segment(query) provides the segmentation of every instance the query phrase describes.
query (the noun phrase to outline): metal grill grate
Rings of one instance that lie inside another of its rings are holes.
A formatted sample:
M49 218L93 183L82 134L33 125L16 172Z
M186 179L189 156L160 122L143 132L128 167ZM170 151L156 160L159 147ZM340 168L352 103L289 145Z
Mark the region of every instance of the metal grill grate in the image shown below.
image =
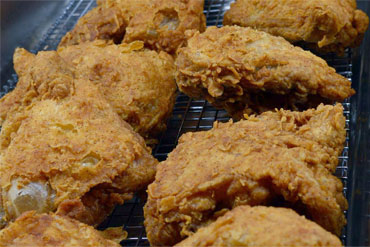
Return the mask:
M154 148L153 153L156 158L161 161L165 160L168 153L174 149L177 143L178 138L185 132L211 129L214 121L220 121L224 122L229 120L227 113L223 110L217 110L204 100L193 100L183 94L179 94L177 98L173 113L169 120L167 130L162 136L158 145ZM128 238L122 242L122 246L149 246L143 224L143 207L145 199L139 195L121 206L116 207L113 213L100 225L100 229L123 225L128 234ZM42 39L34 51L55 49L63 35L73 27L79 18L96 5L94 0L72 0L63 13ZM352 198L348 195L347 186L349 184L348 171L349 136L350 104L348 100L343 105L346 118L347 137L343 153L340 157L340 162L335 174L342 179L344 187L344 194L348 199ZM206 0L205 3L204 13L206 14L208 26L214 25L221 26L224 12L228 9L232 0ZM352 74L352 59L351 50L348 50L344 57L339 58L334 55L329 55L321 56L333 67L341 74L351 80ZM5 85L2 85L0 96L11 90L15 85L18 77L14 74L9 76L9 79ZM344 229L342 237L343 244L346 244L346 229Z

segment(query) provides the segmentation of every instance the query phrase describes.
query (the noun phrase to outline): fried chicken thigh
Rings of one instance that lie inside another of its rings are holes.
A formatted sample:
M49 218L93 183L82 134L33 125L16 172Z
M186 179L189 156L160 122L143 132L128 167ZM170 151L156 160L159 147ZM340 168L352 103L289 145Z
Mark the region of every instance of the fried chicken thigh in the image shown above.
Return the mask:
M59 45L59 47L77 44L87 41L99 39L113 40L116 44L122 41L127 42L131 42L137 40L143 40L146 46L152 49L161 50L173 54L186 40L184 31L194 29L204 32L205 26L205 17L203 13L203 9L204 1L200 0L137 0L133 1L129 0L102 0L98 2L98 6L89 12L79 20L74 29L65 35Z
M340 247L342 245L339 239L316 224L300 216L290 209L259 206L254 207L246 206L239 206L224 215L208 226L200 229L193 235L176 245L176 247L180 247L223 246L259 246L263 247L270 246L289 246L293 247L310 246L332 246Z
M303 110L314 107L322 103L332 103L336 101L342 101L355 93L349 80L338 74L322 59L310 53L292 45L281 37L277 37L253 29L233 26L219 28L211 27L201 34L197 32L188 32L189 38L187 47L179 49L176 61L177 71L176 78L180 90L192 97L198 98L204 97L217 108L224 108L236 119L242 118L243 114L259 113L268 110L272 110L276 108L287 108L295 110Z
M92 225L97 225L110 213L116 204L132 197L133 193L144 188L154 180L157 162L150 154L151 150L146 146L143 138L134 131L129 124L123 121L100 93L98 88L88 80L75 78L73 72L56 52L39 52L37 56L33 55L32 66L24 73L19 82L26 89L19 98L23 97L18 106L15 105L7 116L2 128L0 138L0 186L2 193L2 208L5 213L4 220L9 221L13 220L25 211L34 210L40 213L55 211L61 215L66 215Z
M305 215L329 231L338 235L346 222L343 210L347 209L347 202L342 193L343 186L340 180L332 174L338 162L338 156L342 151L345 138L345 120L342 106L338 104L334 106L321 104L317 109L311 109L304 112L295 112L280 110L276 112L265 112L257 117L252 116L247 120L242 120L236 123L215 123L212 130L185 134L180 138L178 146L171 152L166 160L158 165L155 181L148 188L148 200L144 208L145 223L148 239L152 245L172 245L193 234L199 228L207 225L227 210L240 205L270 205L290 207Z
M345 48L359 46L368 27L369 23L369 18L363 11L356 9L356 0L239 0L231 4L230 10L225 13L223 25L236 25L255 28L277 36L281 36L293 43L302 41L310 44L319 51L328 52L335 52L341 55Z
M109 45L102 41L95 41L61 48L57 51L61 57L74 68L77 76L82 79L87 78L93 82L119 115L132 126L134 130L143 136L149 142L165 129L167 120L172 111L175 99L176 91L176 84L174 78L174 63L172 57L164 52L156 53L155 51L143 50L143 43L137 41L130 44L114 45Z
M88 247L119 247L120 245L113 241L106 239L102 233L89 226L67 217L59 216L52 214L41 214L39 215L32 211L24 214L6 228L0 231L0 246L5 247L31 246L46 247L69 247L73 246L77 247L81 246Z

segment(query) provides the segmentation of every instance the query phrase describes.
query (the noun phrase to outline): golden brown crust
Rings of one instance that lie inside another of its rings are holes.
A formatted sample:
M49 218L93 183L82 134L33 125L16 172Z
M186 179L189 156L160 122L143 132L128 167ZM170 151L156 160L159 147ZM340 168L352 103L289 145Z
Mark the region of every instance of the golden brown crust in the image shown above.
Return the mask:
M5 213L4 208L3 210L2 196L0 196L0 225L0 229L4 228L6 226ZM2 191L0 187L0 195L2 194Z
M182 45L186 40L184 32L192 29L204 31L205 27L205 17L203 13L204 0L180 0L176 1L168 0L137 0L133 1L129 0L100 0L97 5L99 6L89 12L79 20L74 29L65 36L59 45L59 47L76 44L97 39L113 40L116 44L122 41L127 43L139 40L144 42L146 47L167 52L171 54L175 53L178 47Z
M252 207L248 206L240 206L235 208L209 225L198 230L195 234L184 240L176 245L177 247L224 246L259 246L263 247L268 246L325 246L342 246L340 240L335 236L325 230L315 223L308 220L303 216L300 216L291 209L259 206Z
M21 48L17 48L14 53L13 58L14 67L18 77L18 82L15 89L0 99L0 124L2 124L5 120L8 114L22 106L26 106L30 104L35 100L39 100L42 96L43 99L57 99L62 98L73 92L74 89L70 79L73 76L73 72L67 68L65 62L54 53L56 52L42 52L37 56ZM33 64L37 64L39 66L33 66Z
M118 5L117 1L107 1L98 6L91 10L85 15L81 18L78 21L74 28L63 37L59 45L59 47L74 45L88 41L91 41L96 39L107 40L111 40L116 43L120 43L123 38L128 21L127 16L124 15L125 13L121 11Z
M247 120L243 120L236 123L216 123L211 131L188 133L180 138L178 146L169 155L166 161L159 164L155 180L148 188L148 200L144 208L145 224L149 241L153 245L172 245L195 232L198 228L207 224L226 210L241 205L285 205L298 211L333 233L339 234L346 221L343 212L347 207L347 202L342 193L342 182L331 173L338 163L338 156L342 151L345 138L345 122L342 105L333 106L323 106L303 112L293 112L281 110L276 112L266 112L256 117L252 116Z
M335 52L341 55L345 48L359 46L369 23L369 19L363 11L356 9L356 0L310 0L306 1L296 0L238 0L231 5L230 10L225 13L223 25L237 25L245 27L250 27L273 34L274 35L283 37L291 42L296 42L303 41L314 45L319 51L326 52Z
M129 44L113 45L109 45L102 41L96 41L94 42L88 42L78 45L59 48L58 53L69 64L76 69L76 76L79 78L87 78L99 87L100 91L118 114L133 127L134 130L143 136L147 140L158 136L158 134L165 130L167 119L172 111L175 99L176 85L174 78L174 63L172 57L164 52L156 53L155 51L143 50L143 43L137 41Z
M37 215L34 211L25 213L7 227L0 232L0 246L4 247L19 246L59 247L82 246L91 247L95 246L104 247L119 247L119 244L105 238L106 234L100 232L89 226L67 217L59 216L52 214L43 214Z
M131 19L126 31L124 42L131 42L135 40L140 40L144 41L147 47L157 50L163 50L172 54L186 42L185 31L194 29L203 32L205 29L205 17L203 13L204 0L182 0L178 1L156 0L151 7L139 12Z
M25 82L27 90L23 92L22 104L14 106L3 125L0 137L0 186L2 190L3 207L6 213L6 221L12 220L26 210L35 210L39 212L58 211L58 213L71 215L84 222L95 225L100 223L116 204L131 197L133 193L146 187L154 178L157 162L152 156L142 137L133 131L130 125L121 119L100 93L98 88L86 79L75 79L73 71L56 52L40 52L37 56L33 56L33 63L26 73L21 73L20 81Z
M188 32L189 38L187 46L179 49L176 61L177 70L176 78L180 90L192 97L204 97L217 107L224 108L236 118L241 118L244 113L250 114L255 112L259 113L268 110L272 110L276 108L287 108L295 110L302 110L314 107L321 103L331 103L337 101L342 101L355 93L349 80L338 74L322 59L310 53L292 45L281 37L276 37L253 29L234 26L228 26L220 28L211 27L201 34L197 32Z

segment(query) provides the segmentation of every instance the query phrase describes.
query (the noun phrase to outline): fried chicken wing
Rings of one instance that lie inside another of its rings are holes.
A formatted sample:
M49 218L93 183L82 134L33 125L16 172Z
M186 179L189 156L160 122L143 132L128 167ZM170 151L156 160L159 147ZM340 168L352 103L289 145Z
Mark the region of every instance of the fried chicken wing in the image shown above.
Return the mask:
M176 78L180 90L192 97L204 97L211 103L217 107L224 108L235 118L241 118L243 114L257 113L278 108L289 108L295 110L303 110L315 107L321 103L332 103L336 101L342 101L355 93L349 80L338 74L322 59L310 53L292 45L281 37L277 37L253 29L233 26L219 28L210 26L203 34L197 32L189 33L188 47L180 48L176 61L177 71Z
M143 43L137 41L128 45L124 44L120 45L108 45L102 41L96 41L94 42L89 42L78 45L60 48L58 52L63 59L76 69L76 75L80 78L88 78L97 85L100 91L120 116L132 126L134 130L143 136L149 142L165 129L167 120L172 111L175 99L176 91L176 84L174 78L174 63L172 57L164 52L156 53L155 51L143 50Z
M59 47L77 44L83 42L98 39L103 39L112 40L116 43L121 41L130 42L138 40L142 40L148 48L165 51L169 53L174 54L178 47L182 45L186 40L184 31L194 29L204 32L205 26L205 17L203 13L204 0L179 0L175 1L171 0L138 0L134 1L128 0L103 0L98 2L98 6L82 17L71 32L67 33L59 45Z
M210 223L227 210L240 205L274 205L290 207L305 215L329 231L338 235L346 222L343 210L347 209L347 202L342 193L343 186L340 180L331 173L335 168L345 140L345 120L342 106L338 104L334 106L321 104L317 109L311 109L304 112L293 112L281 110L274 112L266 112L256 117L252 116L247 120L242 120L236 123L215 123L212 130L185 134L180 138L178 146L171 152L166 160L158 165L155 181L148 188L148 200L144 208L145 223L148 239L152 245L172 245L193 234L197 229Z
M22 103L13 108L3 124L0 136L0 186L2 193L2 207L5 212L4 220L8 221L13 220L25 211L34 210L40 213L54 211L61 215L67 215L91 225L97 225L108 215L116 204L132 197L133 193L144 188L154 180L157 162L152 156L142 137L135 133L129 124L123 121L100 93L98 88L88 80L75 78L73 72L56 52L39 52L37 56L33 55L32 65L20 79L27 89L24 93Z
M340 240L332 234L326 231L315 223L310 221L299 215L290 209L259 206L254 207L246 206L240 206L235 208L206 227L200 229L193 235L176 245L176 247L180 247L221 246L259 246L263 247L268 246L295 246L299 247L304 246L342 246Z
M369 23L369 18L363 11L356 9L356 0L253 0L238 0L231 4L230 10L225 13L223 25L237 25L245 27L250 27L270 33L277 36L281 36L293 43L302 41L310 44L319 51L328 52L335 52L341 55L345 48L359 46L368 27Z
M31 211L24 214L6 228L0 231L0 246L4 247L19 246L57 247L69 247L73 246L77 247L81 246L88 247L119 247L120 245L115 242L105 238L103 233L96 230L92 227L69 218L52 214L37 214ZM120 239L122 240L125 236L123 231Z

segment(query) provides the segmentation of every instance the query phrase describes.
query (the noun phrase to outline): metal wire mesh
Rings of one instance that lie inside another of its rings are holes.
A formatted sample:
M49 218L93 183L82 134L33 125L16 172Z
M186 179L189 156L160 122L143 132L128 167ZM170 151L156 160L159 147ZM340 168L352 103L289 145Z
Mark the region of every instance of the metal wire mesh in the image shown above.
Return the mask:
M169 120L167 130L160 139L159 144L153 149L153 154L158 160L162 161L166 159L168 153L174 149L177 143L178 138L185 132L211 129L214 121L220 121L224 122L229 120L227 113L223 110L217 110L204 100L193 100L183 94L179 94L176 101L173 114ZM149 246L143 224L144 219L143 214L144 197L136 196L135 198L116 208L112 214L98 228L103 229L107 227L123 226L128 233L128 238L122 242L122 246ZM63 35L73 27L79 18L85 14L88 10L95 6L95 0L72 0L60 17L41 40L39 44L34 51L55 49ZM347 188L348 182L348 165L349 142L350 104L348 100L343 105L346 118L347 137L343 153L340 157L340 162L337 169L336 174L343 182L345 196L349 199ZM224 12L228 9L232 0L206 0L205 5L204 12L207 18L207 26L213 25L221 26ZM332 54L328 55L322 56L325 60L341 74L351 80L352 74L352 67L351 50L348 50L344 57L339 58ZM15 86L17 79L17 75L11 74L6 84L1 87L1 96L9 91ZM342 237L343 243L346 244L346 229L344 229Z

